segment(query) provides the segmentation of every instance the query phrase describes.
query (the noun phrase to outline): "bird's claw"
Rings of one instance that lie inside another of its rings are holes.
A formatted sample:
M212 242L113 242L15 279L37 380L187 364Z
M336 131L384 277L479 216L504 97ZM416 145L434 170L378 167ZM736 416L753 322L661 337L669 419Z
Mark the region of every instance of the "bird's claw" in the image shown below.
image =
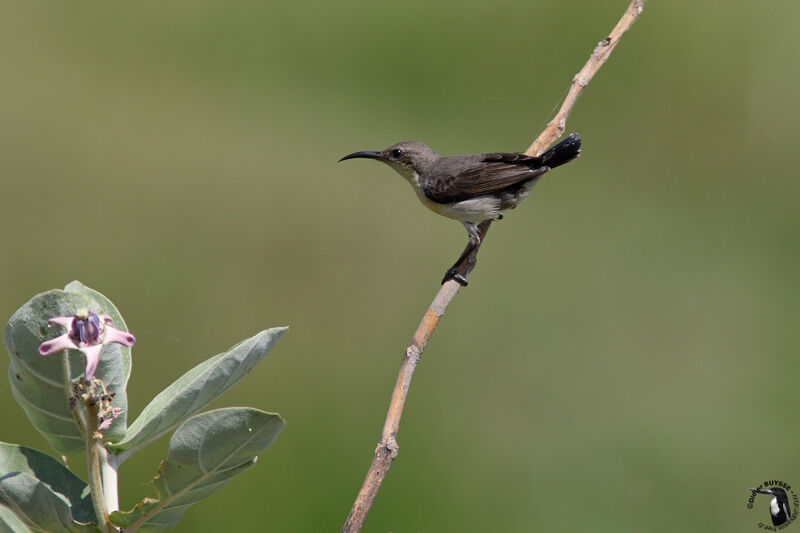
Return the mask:
M466 277L459 273L455 267L451 267L453 268L448 269L444 276L442 280L442 284L443 284L450 280L454 280L458 283L463 286L467 286L468 284Z

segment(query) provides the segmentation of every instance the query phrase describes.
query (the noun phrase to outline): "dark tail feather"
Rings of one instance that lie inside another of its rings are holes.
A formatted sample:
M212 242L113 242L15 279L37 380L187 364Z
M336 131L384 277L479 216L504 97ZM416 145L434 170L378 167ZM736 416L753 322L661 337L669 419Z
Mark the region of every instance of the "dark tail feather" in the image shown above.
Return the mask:
M550 168L554 168L569 162L578 157L580 153L581 141L577 133L573 133L545 152L540 156L541 164Z

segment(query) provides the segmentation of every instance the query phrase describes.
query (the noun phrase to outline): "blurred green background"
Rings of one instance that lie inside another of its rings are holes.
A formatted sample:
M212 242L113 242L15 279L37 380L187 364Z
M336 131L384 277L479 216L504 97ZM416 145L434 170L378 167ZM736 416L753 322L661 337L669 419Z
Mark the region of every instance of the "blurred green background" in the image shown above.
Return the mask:
M188 513L177 531L338 531L370 463L404 348L448 267L467 241L463 227L425 210L401 177L372 161L335 162L345 154L415 138L445 154L525 150L553 114L572 77L626 9L626 0L458 2L235 2L183 0L167 2L3 2L0 6L0 237L0 316L7 318L32 295L78 279L112 298L137 337L129 396L133 418L151 397L190 367L264 328L287 324L292 328L258 367L214 406L250 405L283 414L288 426L255 468ZM581 97L567 125L585 139L582 158L544 178L526 203L492 228L468 287L459 294L430 342L414 379L399 435L400 451L365 525L371 532L552 531L751 531L767 517L767 497L748 512L746 488L772 478L800 484L797 417L800 269L797 103L800 2L653 1ZM163 440L122 467L121 503L129 507L152 490L148 483L167 447ZM1 380L0 439L50 450L29 424Z

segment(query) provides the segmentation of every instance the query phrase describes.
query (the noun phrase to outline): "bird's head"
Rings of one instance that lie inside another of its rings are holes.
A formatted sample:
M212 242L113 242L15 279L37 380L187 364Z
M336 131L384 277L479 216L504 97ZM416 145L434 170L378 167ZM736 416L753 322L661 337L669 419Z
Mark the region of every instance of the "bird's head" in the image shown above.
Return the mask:
M779 497L786 498L786 493L784 489L779 487L767 487L763 488L752 488L748 490L764 494L767 494Z
M408 180L423 172L440 157L435 151L423 143L415 141L406 141L391 146L381 151L362 151L353 153L343 157L340 161L356 158L368 158L384 162Z

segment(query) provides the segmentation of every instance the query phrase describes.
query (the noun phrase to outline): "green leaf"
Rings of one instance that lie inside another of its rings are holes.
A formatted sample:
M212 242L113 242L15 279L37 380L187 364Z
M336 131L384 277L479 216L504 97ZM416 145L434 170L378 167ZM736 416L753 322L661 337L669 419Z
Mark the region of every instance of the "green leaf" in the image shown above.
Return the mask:
M53 448L61 454L75 453L84 450L84 438L69 404L71 393L71 381L84 373L84 354L74 349L44 357L37 352L40 344L65 332L62 326L47 326L48 319L58 316L73 316L82 308L111 316L117 329L128 331L115 307L105 297L77 282L71 282L65 291L53 290L35 296L11 317L5 331L4 342L10 356L9 379L13 396L20 404L34 427L46 437ZM103 435L110 440L122 438L125 433L127 401L125 386L130 373L131 359L130 348L117 344L105 345L95 375L105 383L109 391L116 394L111 405L122 409L123 413Z
M157 499L146 499L129 512L113 512L110 517L112 524L133 531L141 527L149 531L164 531L175 526L189 506L215 492L234 477L255 464L258 454L271 444L284 426L284 421L277 415L251 408L226 408L208 412L192 417L179 427L170 439L168 457L161 464L154 482L157 494Z
M154 398L145 408L129 429L123 440L108 447L112 452L120 455L117 460L120 464L135 452L175 427L199 411L226 391L254 367L269 351L288 328L280 327L263 331L231 348L228 352L217 355L191 369Z
M0 533L33 533L17 515L9 508L3 505L0 505Z
M49 533L68 531L78 532L85 531L97 531L95 525L80 524L73 521L68 501L61 495L52 491L48 485L26 473L16 472L10 472L0 476L0 499L14 511L18 517L28 524L33 530Z
M84 523L97 522L88 489L87 483L82 480L63 464L54 458L37 450L22 446L0 442L0 472L4 473L13 472L19 472L32 476L47 485L49 489L63 497L70 504L72 519L78 522Z

